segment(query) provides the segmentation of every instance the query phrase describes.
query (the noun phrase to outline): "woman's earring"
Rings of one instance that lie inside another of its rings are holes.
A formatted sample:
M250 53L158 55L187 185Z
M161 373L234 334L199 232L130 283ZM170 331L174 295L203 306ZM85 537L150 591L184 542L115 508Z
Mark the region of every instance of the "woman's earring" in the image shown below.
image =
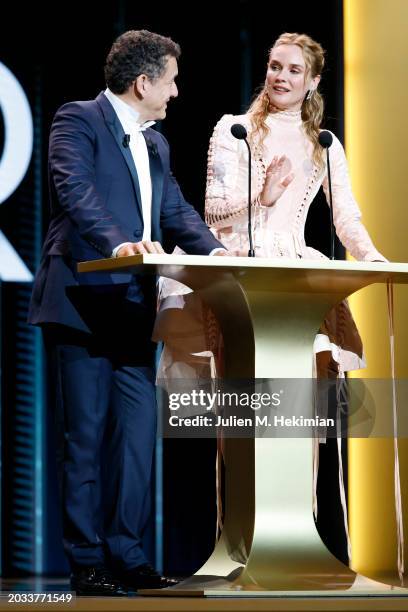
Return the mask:
M306 95L306 100L310 100L312 97L314 91L312 88L310 91L309 89Z

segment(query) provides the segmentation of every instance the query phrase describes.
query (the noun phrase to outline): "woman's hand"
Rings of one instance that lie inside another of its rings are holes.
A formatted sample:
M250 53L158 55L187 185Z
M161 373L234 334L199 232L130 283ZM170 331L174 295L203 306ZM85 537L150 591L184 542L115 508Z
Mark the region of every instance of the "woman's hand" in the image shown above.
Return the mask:
M295 173L291 172L285 176L282 176L282 171L284 163L286 160L286 156L284 155L280 157L274 156L266 171L266 179L264 187L260 197L261 206L272 206L285 190L292 181Z

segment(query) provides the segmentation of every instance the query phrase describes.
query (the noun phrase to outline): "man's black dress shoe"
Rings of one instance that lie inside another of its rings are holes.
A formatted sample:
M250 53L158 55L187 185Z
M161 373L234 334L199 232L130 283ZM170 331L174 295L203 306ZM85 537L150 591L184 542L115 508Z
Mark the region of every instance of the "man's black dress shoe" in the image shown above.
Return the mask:
M121 572L119 579L122 584L129 589L135 591L139 589L159 589L174 586L180 581L178 580L160 575L150 564L146 563L131 569Z
M71 574L71 588L79 596L89 595L90 596L110 596L114 597L127 596L127 591L119 581L114 578L109 570L101 565L96 567L85 567L76 571Z

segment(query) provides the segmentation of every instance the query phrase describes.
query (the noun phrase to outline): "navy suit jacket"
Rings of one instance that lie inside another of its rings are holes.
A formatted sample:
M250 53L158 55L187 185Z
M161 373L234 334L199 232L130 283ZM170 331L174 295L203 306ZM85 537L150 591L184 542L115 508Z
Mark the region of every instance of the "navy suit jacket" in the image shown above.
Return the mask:
M154 284L137 275L100 273L78 274L76 268L79 261L110 257L114 248L122 242L136 242L142 240L143 224L140 192L137 173L129 147L123 147L124 132L115 110L102 92L95 100L69 103L61 107L56 114L51 128L49 152L49 179L51 218L42 253L41 263L35 279L29 314L29 322L33 324L56 323L69 326L84 331L92 331L92 320L105 304L107 309L102 318L120 316L125 304L132 303L142 309L152 309ZM167 240L178 245L190 254L208 254L215 248L223 246L213 236L197 212L185 200L170 168L168 143L162 135L153 129L148 129L143 133L148 147L152 185L152 240Z

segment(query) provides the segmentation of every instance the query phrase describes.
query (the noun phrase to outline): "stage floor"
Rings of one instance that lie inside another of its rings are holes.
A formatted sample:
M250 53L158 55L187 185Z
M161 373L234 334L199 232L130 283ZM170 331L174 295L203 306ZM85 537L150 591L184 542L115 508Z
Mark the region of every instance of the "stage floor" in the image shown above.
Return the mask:
M132 610L138 612L226 612L313 611L342 612L340 611L363 612L388 611L408 611L408 596L368 596L363 595L359 596L338 597L334 595L324 596L297 596L293 593L270 597L240 597L239 599L231 597L142 597L135 594L125 598L110 598L76 597L69 603L35 603L9 602L7 593L60 593L69 593L69 581L65 578L30 577L29 578L0 579L1 594L0 599L0 610L57 610L69 609L81 612L97 610L119 612Z

